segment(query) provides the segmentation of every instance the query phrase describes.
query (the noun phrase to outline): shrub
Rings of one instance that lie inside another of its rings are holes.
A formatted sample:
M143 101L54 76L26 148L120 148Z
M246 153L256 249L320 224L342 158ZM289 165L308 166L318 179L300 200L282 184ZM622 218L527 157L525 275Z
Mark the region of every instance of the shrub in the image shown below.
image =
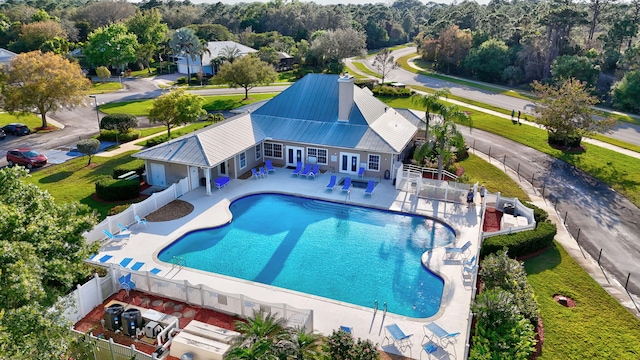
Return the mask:
M146 145L147 147L151 147L165 142L169 140L168 139L166 135L159 135L161 136L156 136L147 140L146 143Z
M176 79L176 84L180 85L188 83L187 82L187 78L185 76L181 76Z
M375 96L398 97L409 97L414 93L410 89L406 88L402 88L387 86L377 86L372 89L372 91Z
M355 81L354 79L354 84L362 88L366 87L370 89L368 90L373 90L374 87L378 86L379 81L375 79L356 79Z
M115 206L109 210L107 214L108 216L112 216L120 213L124 211L128 208L129 208L131 204L122 204L124 205L119 205Z
M487 256L481 263L480 275L486 289L494 289L498 288L506 291L514 295L514 303L517 307L519 312L534 325L538 323L538 306L535 299L533 289L528 282L524 268L517 260L509 258L507 251L499 251L498 253Z
M134 115L130 114L108 114L101 119L100 126L101 129L112 130L116 130L121 133L127 133L131 129L138 127L138 120Z
M511 257L517 257L529 254L545 248L551 245L556 234L557 230L555 224L547 221L537 223L537 227L534 230L494 236L484 240L481 249L481 255L485 256L489 254L495 253L500 250L507 249Z
M520 314L518 308L514 302L514 296L501 289L490 289L478 295L472 308L477 318L475 333L472 340L473 344L470 350L470 359L505 359L528 360L535 349L535 335L533 325Z
M144 160L137 159L122 165L118 166L113 169L113 179L116 179L120 176L131 171L135 171L138 175L142 175L145 170L145 164Z
M355 342L352 336L344 331L338 330L334 330L332 334L327 339L327 343L325 351L328 353L330 359L335 360L349 360L353 359L366 360L375 360L379 359L379 355L374 344L369 340L365 340L359 339Z
M138 197L140 192L140 182L137 180L116 180L106 176L99 179L95 184L96 190L96 194L100 199L108 201L117 201L134 199Z
M123 143L130 142L136 140L140 137L140 130L132 130L125 133L120 133L116 130L103 130L100 135L100 139L104 141Z
M538 223L546 222L548 218L548 213L544 210L530 203L526 202L522 203L528 207L534 210L534 218L537 224Z

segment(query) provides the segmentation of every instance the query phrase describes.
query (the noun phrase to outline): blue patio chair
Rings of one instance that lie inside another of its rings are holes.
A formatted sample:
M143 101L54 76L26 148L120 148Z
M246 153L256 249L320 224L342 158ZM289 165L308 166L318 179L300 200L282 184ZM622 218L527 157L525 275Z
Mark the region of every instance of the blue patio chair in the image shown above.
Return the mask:
M230 178L225 176L221 176L223 177L218 177L214 182L214 184L218 190L219 190L223 187L230 182Z
M336 185L336 179L337 181L336 175L331 175L330 180L326 187L328 189L333 190Z
M145 218L141 218L137 215L135 215L136 224L139 225L145 225L146 227L147 221Z
M477 257L473 256L469 259L464 259L462 263L463 266L467 266L469 267L475 265L476 259L476 258Z
M301 175L307 177L307 176L311 171L311 164L306 164L305 168L301 173L300 171L299 176Z
M346 177L344 180L344 183L342 189L343 193L345 191L349 191L351 187L351 179L350 177Z
M153 268L153 269L149 271L151 273L155 275L156 275L162 271L162 270L157 268Z
M120 288L125 290L127 295L128 297L129 295L130 290L131 290L135 288L135 284L136 283L131 280L131 273L129 273L129 274L121 276L118 280Z
M267 171L270 172L276 172L276 170L272 164L271 160L265 160L265 166Z
M340 326L340 330L352 335L353 334L353 330L352 327L344 326Z
M369 180L371 181L368 181L368 185L364 192L365 195L369 195L371 196L375 187L375 183L373 180Z
M456 332L452 333L447 331L435 322L431 322L423 325L424 335L423 340L426 339L433 341L434 339L439 341L440 345L444 346L445 348L448 344L452 344L456 342L457 338L460 334L460 332ZM430 336L428 332L432 334Z
M135 271L139 271L144 265L146 263L142 262L137 262L130 268Z
M365 169L364 167L360 167L357 175L360 179L361 178L364 176Z
M101 263L105 263L112 258L112 255L105 255L101 257L98 261Z
M118 228L119 226L120 232L130 231L129 227L122 225L119 221L117 224Z
M429 359L430 359L432 355L437 359L441 359L448 355L448 353L440 346L434 342L429 340L426 344L422 344L422 350L428 355ZM422 353L421 351L420 357L422 360Z
M107 237L110 240L130 239L130 233L119 233L115 235L114 235L109 231L106 229L104 229L103 232Z
M264 177L269 175L268 171L263 167L262 167L259 168L260 174L264 179Z
M411 338L414 334L406 334L399 328L397 324L393 324L385 326L385 337L383 340L383 345L385 340L394 345L402 352L404 348L411 348L412 345Z
M472 245L470 241L468 241L461 247L453 247L445 248L445 259L457 259L457 257L463 254L467 253L468 250L471 246Z
M315 179L318 174L319 176L320 171L319 169L319 165L315 164L313 168L309 173L307 176L308 177L313 177Z
M121 266L125 268L126 268L133 259L131 258L125 258L118 264Z
M262 176L261 175L256 169L257 168L252 168L251 171L253 176L257 179L258 179Z
M302 170L303 165L302 162L297 162L297 163L296 170L295 168L292 172L292 175L294 175L298 176Z
M463 281L467 282L472 282L477 268L477 264L474 264L470 266L463 265L462 271Z

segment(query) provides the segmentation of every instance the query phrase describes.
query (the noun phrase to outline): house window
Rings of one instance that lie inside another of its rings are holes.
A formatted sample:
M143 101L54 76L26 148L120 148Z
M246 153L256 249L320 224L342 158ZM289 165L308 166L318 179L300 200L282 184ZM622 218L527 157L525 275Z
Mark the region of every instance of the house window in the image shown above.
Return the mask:
M328 163L328 154L327 149L313 148L307 148L307 157L315 157L316 159L316 163L320 165L327 165Z
M240 169L244 169L247 165L246 158L246 152L241 152L239 156Z
M258 143L257 145L256 143L255 152L256 160L258 160L262 158L262 147L260 143Z
M370 154L368 157L368 170L375 171L379 171L380 169L380 156L378 155L374 155Z
M271 143L265 142L264 145L264 156L267 157L283 159L283 149L282 144Z

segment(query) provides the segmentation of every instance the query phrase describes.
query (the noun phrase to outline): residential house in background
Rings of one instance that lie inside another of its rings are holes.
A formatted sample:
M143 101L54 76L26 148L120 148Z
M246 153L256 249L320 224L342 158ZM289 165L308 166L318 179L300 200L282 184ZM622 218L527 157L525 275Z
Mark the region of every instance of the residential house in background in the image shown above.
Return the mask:
M206 47L208 51L204 51L202 57L198 54L189 59L190 74L197 74L202 70L203 74L208 75L214 75L217 70L210 64L213 59L223 58L232 53L235 57L241 57L251 53L257 52L257 50L233 41L213 41L207 43ZM175 56L175 60L178 73L183 74L188 74L187 67L187 59L183 56Z
M9 66L12 59L16 57L18 55L17 54L3 48L0 48L0 66L4 67L5 66Z
M277 52L278 59L278 63L275 67L276 71L279 71L277 72L292 70L294 65L294 58L290 55L284 52Z
M368 176L393 177L398 166L410 152L422 121L418 115L409 111L396 111L374 97L368 89L362 89L354 84L354 79L348 75L309 74L275 97L251 112L247 112L195 132L139 152L132 156L145 160L148 183L158 186L167 186L185 177L189 179L190 190L206 185L208 195L211 190L211 182L220 175L236 179L269 158L274 165L294 167L299 162L319 165L321 170L355 177L362 166Z

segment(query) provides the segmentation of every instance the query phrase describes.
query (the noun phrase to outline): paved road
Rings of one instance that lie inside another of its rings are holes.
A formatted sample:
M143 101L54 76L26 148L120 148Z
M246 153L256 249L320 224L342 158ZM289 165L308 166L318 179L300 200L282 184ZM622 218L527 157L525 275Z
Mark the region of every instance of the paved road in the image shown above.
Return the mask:
M8 149L19 147L27 147L36 149L40 152L76 143L80 139L98 132L99 120L104 114L96 112L95 101L100 105L111 102L155 98L167 91L159 88L153 81L147 79L124 79L125 90L99 95L95 99L87 97L85 105L72 110L62 109L49 117L65 125L63 130L42 134L34 134L24 137L8 136L5 141L0 141L0 154L5 154ZM244 89L240 88L235 89L219 88L215 89L197 90L192 92L202 95L235 94L244 94ZM249 93L282 92L288 85L282 86L264 86L252 88ZM139 118L139 127L149 126L148 120L144 118ZM7 165L4 155L0 160L0 167Z
M533 103L530 101L491 92L455 83L437 79L407 71L399 67L387 76L388 81L394 81L404 83L410 85L420 85L435 89L440 89L449 88L452 94L458 96L499 107L505 109L515 109L531 115L533 111ZM632 144L640 146L640 126L628 123L620 122L613 131L612 133L607 136ZM396 59L407 55L416 53L416 47L409 47L393 51L392 54ZM371 69L373 69L371 62L374 58L368 58L364 63Z

